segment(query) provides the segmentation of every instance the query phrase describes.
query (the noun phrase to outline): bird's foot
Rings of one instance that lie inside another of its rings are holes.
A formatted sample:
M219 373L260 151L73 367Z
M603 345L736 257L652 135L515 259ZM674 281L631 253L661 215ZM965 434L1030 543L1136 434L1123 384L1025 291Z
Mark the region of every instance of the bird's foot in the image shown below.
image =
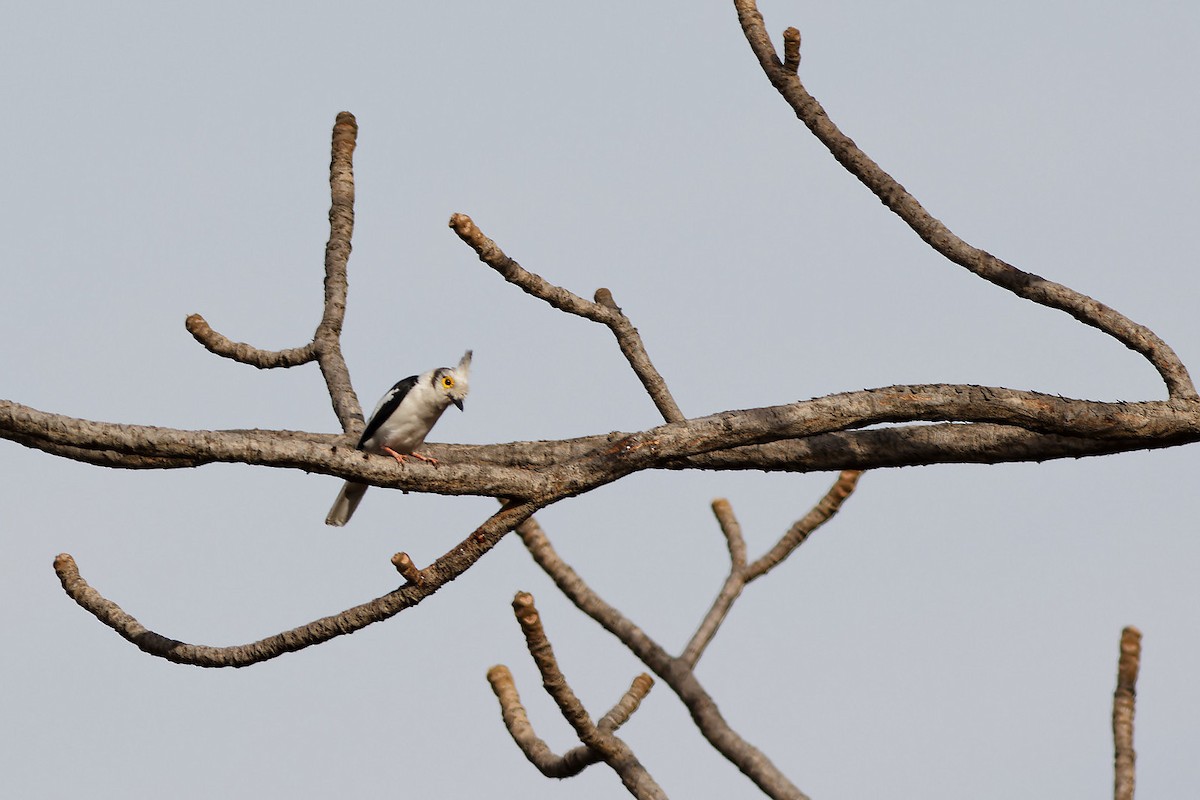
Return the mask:
M438 461L434 458L422 455L418 453L402 454L388 447L383 447L382 450L396 459L398 463L402 465L405 463L405 459L411 457L424 462L429 463L434 466L438 466Z

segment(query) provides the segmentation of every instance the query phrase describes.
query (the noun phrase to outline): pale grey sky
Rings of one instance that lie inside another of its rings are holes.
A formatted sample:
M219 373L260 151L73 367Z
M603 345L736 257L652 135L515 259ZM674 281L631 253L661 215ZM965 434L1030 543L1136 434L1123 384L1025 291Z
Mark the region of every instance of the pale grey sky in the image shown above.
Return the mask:
M894 383L971 382L1107 400L1164 397L1151 366L1100 334L993 288L933 254L808 136L758 70L728 2L561 3L3 3L0 53L6 290L0 294L0 396L75 417L196 428L336 428L316 367L264 373L207 355L182 327L194 311L232 338L274 348L305 342L320 315L330 129L339 110L358 116L357 218L344 349L364 405L397 379L476 351L467 413L447 415L431 439L471 443L548 438L651 427L658 418L605 330L530 300L483 266L445 225L451 212L465 212L526 267L585 296L606 285L631 317L686 413L696 415ZM248 642L389 592L399 581L387 559L401 548L427 564L492 512L491 501L372 492L345 530L321 524L338 481L289 471L220 466L168 473L105 471L0 442L4 615L0 675L0 773L12 797L621 797L624 789L602 766L563 784L540 777L511 744L483 675L493 662L509 664L539 733L561 752L575 742L543 692L508 604L518 589L534 592L566 674L591 710L605 711L641 668L619 645L561 599L513 538L420 608L351 636L239 672L177 666L142 654L73 605L50 569L55 553L72 552L86 579L158 633L216 646ZM1137 729L1139 789L1148 797L1183 797L1200 783L1198 448L1039 465L923 468L869 473L844 511L776 573L748 589L698 671L726 716L814 798L1105 796L1111 783L1110 707L1120 627L1136 623L1145 634ZM802 77L838 124L960 236L1012 262L1094 296L1153 329L1200 371L1195 252L1200 7L1185 3L913 2L763 2L769 30L802 29ZM604 595L671 650L680 648L721 583L727 554L707 503L728 496L759 553L824 493L833 476L644 474L550 509L539 516L561 553ZM622 734L672 797L754 796L753 786L711 751L661 684Z

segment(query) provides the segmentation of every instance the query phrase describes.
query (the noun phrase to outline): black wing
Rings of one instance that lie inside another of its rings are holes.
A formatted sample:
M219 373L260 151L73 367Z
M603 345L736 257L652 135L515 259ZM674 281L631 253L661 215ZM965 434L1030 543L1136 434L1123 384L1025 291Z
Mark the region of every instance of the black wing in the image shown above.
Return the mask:
M363 432L356 448L362 449L363 445L397 409L409 391L417 384L418 376L413 375L397 382L380 401L376 409Z

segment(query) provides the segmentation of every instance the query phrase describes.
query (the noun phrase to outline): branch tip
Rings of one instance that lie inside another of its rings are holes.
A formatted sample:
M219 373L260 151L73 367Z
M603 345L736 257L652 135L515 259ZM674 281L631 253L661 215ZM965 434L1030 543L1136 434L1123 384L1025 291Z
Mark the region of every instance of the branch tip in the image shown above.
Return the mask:
M621 312L621 308L616 303L611 292L608 288L601 287L596 290L594 294L594 299L596 303L611 309L619 313Z
M512 605L516 618L527 635L533 635L544 636L538 612L535 605L533 596L526 592L519 592L515 595Z
M407 553L403 552L398 552L391 558L391 562L409 585L416 586L420 586L423 582L423 576L421 570L416 566Z
M787 71L794 74L797 73L801 57L800 53L801 35L798 29L794 27L788 27L784 32L783 36L784 40L784 56L783 68Z
M1136 697L1136 684L1140 666L1141 644L1141 633L1137 628L1130 626L1123 629L1120 642L1117 683L1113 700L1112 723L1114 746L1114 800L1132 800L1134 795L1136 754L1133 744L1133 731Z

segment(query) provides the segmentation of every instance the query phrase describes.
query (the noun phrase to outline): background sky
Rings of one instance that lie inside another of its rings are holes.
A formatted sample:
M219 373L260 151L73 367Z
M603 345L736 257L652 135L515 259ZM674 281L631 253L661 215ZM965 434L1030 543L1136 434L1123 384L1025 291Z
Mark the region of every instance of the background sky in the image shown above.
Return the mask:
M522 265L584 296L605 285L635 323L685 413L694 416L903 382L983 383L1106 401L1165 397L1153 368L1109 338L986 284L931 252L804 131L758 69L728 2L495 3L4 3L0 43L4 290L0 294L0 396L74 417L199 429L258 427L333 432L337 425L316 366L263 372L209 355L183 329L186 315L199 311L223 334L270 349L304 344L319 319L331 124L342 109L358 116L357 213L344 348L365 406L397 379L475 353L467 413L447 413L432 440L481 443L574 436L654 426L659 418L605 328L557 312L502 282L445 225L451 213L466 212ZM624 790L603 766L564 783L543 779L512 746L484 677L490 664L509 664L537 730L560 753L575 742L544 693L508 604L516 590L533 591L567 677L595 715L605 712L642 668L613 639L563 601L513 536L447 590L385 624L245 670L200 670L144 656L64 596L50 565L57 552L73 553L85 578L153 630L186 641L222 646L253 641L391 591L399 582L388 558L403 549L423 566L450 548L495 509L492 501L371 492L347 529L322 525L338 481L299 472L227 465L167 472L104 471L0 441L4 647L0 651L0 772L12 797L616 797ZM1102 796L1111 791L1111 700L1121 626L1136 623L1145 634L1136 728L1139 788L1148 797L1184 796L1200 784L1200 630L1199 447L1037 465L924 467L868 473L839 517L740 600L698 671L730 722L814 798ZM769 30L802 29L802 78L837 123L956 233L1009 261L1105 301L1158 333L1200 372L1195 243L1200 10L1194 3L1038 2L787 2L763 2ZM538 515L560 552L605 596L672 651L681 649L723 580L728 555L707 504L728 496L757 556L822 495L833 475L639 474ZM672 797L754 796L753 786L706 745L671 692L660 684L622 734Z

